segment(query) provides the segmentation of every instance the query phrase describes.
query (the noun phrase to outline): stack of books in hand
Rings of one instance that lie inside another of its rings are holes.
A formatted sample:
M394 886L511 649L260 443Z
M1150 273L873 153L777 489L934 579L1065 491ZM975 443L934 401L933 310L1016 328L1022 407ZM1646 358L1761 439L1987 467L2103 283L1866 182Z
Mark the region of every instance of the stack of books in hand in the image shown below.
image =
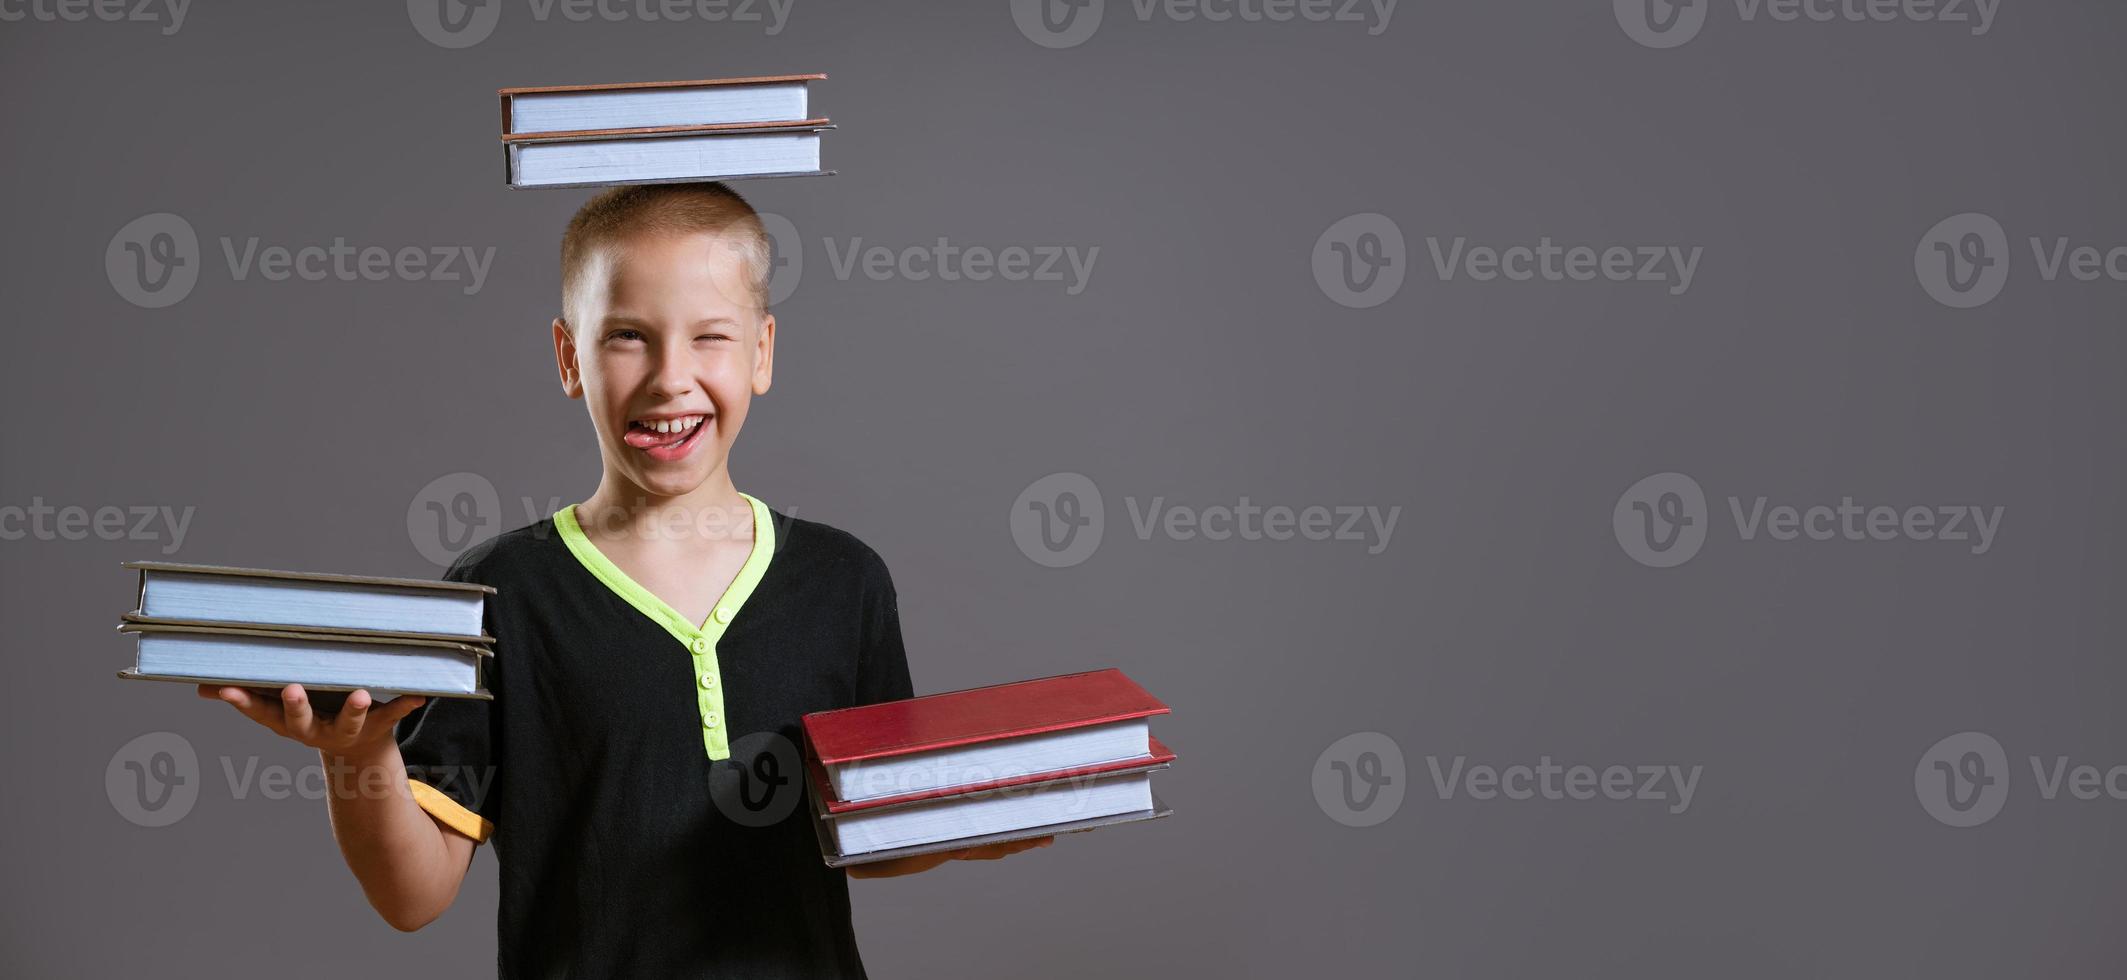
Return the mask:
M140 588L136 610L122 614L119 631L138 637L136 665L118 673L126 678L276 689L292 682L326 695L316 700L329 707L351 690L366 689L374 695L407 694L488 699L480 678L494 640L482 632L484 602L495 589L475 584L153 562L129 562L124 567L138 571Z
M1170 811L1151 793L1151 773L1168 768L1176 756L1149 732L1149 718L1171 710L1117 669L1104 669L806 715L802 720L812 808L826 864L837 867L1081 830L1166 816Z
M809 83L826 78L824 73L703 80L509 88L500 90L507 185L512 188L596 186L821 174L821 137L833 124L810 113Z

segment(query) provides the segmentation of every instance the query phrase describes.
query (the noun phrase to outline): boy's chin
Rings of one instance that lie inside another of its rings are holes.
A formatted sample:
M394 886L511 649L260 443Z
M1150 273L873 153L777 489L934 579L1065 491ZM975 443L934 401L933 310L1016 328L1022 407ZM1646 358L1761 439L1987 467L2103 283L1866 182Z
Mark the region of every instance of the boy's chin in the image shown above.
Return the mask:
M637 459L622 467L622 472L643 496L655 498L673 498L688 495L704 485L715 468L714 460L706 458L691 459L673 463L662 463Z

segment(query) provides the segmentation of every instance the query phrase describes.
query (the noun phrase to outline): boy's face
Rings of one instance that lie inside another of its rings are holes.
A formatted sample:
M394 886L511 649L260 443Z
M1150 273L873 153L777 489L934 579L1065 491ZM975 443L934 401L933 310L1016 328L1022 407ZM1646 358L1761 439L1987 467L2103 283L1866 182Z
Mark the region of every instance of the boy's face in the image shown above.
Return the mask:
M566 394L586 401L609 473L618 473L650 497L678 497L693 491L721 470L745 419L751 397L769 391L773 365L774 319L758 309L744 258L731 238L705 232L640 235L602 248L585 269L569 310L553 324L557 360Z

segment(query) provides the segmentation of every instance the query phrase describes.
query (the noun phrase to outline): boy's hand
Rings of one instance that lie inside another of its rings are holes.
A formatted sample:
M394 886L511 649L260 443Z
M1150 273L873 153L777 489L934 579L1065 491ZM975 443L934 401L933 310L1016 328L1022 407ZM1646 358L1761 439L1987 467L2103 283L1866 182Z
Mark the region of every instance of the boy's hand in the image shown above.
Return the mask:
M947 852L950 858L961 860L992 860L1001 858L1023 851L1053 844L1056 838L1053 835L967 848Z
M394 742L393 732L395 724L427 701L425 697L414 695L400 696L381 706L373 706L373 699L365 689L349 693L340 712L330 716L317 714L301 684L290 684L280 690L277 697L263 690L199 684L198 696L227 702L247 717L278 734L335 757L360 759Z
M1047 846L1054 843L1055 837L1051 835L1040 837L959 849L872 863L847 866L846 870L851 878L876 878L901 876L930 870L953 860L993 860L1034 848Z

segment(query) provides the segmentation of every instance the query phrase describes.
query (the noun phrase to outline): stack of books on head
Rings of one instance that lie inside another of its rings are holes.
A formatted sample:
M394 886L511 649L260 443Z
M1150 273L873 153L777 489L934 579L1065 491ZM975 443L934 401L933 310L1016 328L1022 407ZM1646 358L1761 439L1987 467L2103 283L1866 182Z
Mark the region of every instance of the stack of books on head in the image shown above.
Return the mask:
M702 80L499 89L508 187L576 187L822 174L821 142L830 120L810 115L808 85L827 76L811 74Z
M1168 768L1176 756L1149 732L1149 718L1171 710L1118 670L1104 669L806 715L802 720L812 808L826 864L837 867L1076 831L1161 817L1171 812L1151 793L1151 773Z
M119 631L138 637L136 664L118 674L126 678L276 689L292 682L322 693L368 689L373 695L410 694L488 699L481 673L494 641L483 632L483 607L493 588L477 584L134 561L123 566L139 572L138 608L121 616ZM317 699L328 705L340 699L329 694Z

